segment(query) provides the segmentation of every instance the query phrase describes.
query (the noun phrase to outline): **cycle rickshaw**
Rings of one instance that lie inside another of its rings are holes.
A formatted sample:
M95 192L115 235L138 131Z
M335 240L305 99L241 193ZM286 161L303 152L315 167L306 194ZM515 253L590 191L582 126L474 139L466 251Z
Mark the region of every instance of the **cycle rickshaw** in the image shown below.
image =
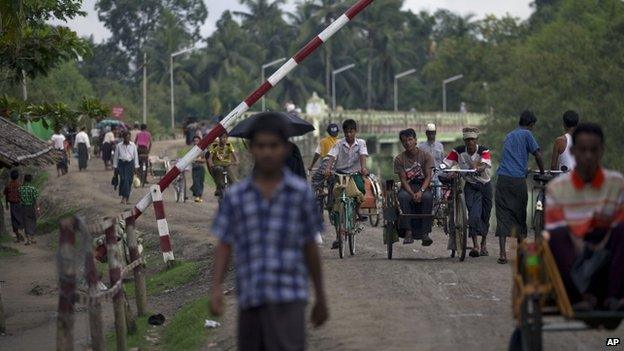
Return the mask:
M555 260L547 241L542 238L550 235L546 232L537 237L537 241L529 243L523 241L518 248L517 258L513 266L513 285L512 296L513 312L517 327L510 342L510 350L517 351L542 351L543 331L572 331L603 328L609 330L615 330L624 318L624 312L604 311L597 311L580 312L574 311ZM556 322L561 316L569 323L560 324Z
M402 185L394 180L387 180L385 185L384 206L383 210L384 222L383 241L387 248L387 259L393 259L393 244L406 234L399 227L400 218L431 218L439 222L448 238L448 248L451 252L451 258L457 257L461 261L465 260L467 248L468 224L468 216L463 191L464 175L475 174L476 170L447 169L442 165L440 170L435 170L435 172L448 175L454 173L457 177L440 177L442 182L440 196L435 196L432 214L403 214L398 199L398 193Z

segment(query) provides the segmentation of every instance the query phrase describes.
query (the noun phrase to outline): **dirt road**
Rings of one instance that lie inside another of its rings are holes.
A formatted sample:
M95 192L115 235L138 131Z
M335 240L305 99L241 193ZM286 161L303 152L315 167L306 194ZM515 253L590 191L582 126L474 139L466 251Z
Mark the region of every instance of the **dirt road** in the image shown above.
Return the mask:
M309 331L309 349L317 350L505 350L514 325L511 315L511 267L496 264L497 253L494 237L489 240L490 257L468 258L462 264L448 257L445 247L446 238L439 230L433 233L434 244L426 249L419 244L405 246L396 243L394 260L387 260L381 237L381 229L367 226L358 239L356 256L342 259L326 245L321 248L330 310L330 320L323 328ZM20 302L33 284L45 284L55 290L55 277L52 252L36 247L43 251L36 256L20 248L26 254L8 261L0 261L0 280L4 280L3 297L8 316L9 336L0 337L0 349L14 350L31 349L53 349L55 294L48 294L44 305L41 298ZM209 233L209 226L217 206L207 188L204 203L174 204L170 192L165 192L166 210L176 256L184 259L209 258L214 239ZM114 215L127 207L120 204L110 185L110 172L105 172L99 160L92 160L88 173L71 172L66 178L57 179L53 174L46 190L47 196L64 198L70 189L77 189L81 195L69 197L80 207L100 216ZM606 337L624 337L624 326L615 331L592 331L545 334L545 350L598 350L604 348ZM170 315L187 302L207 292L209 274L205 271L199 280L172 294L151 298L149 304ZM235 295L227 296L228 309L222 327L210 335L205 350L235 350ZM156 235L155 219L150 209L138 222L138 229ZM159 142L153 153L167 152L173 157L183 142ZM24 278L18 266L30 259L35 274ZM130 200L136 201L144 194L145 190L134 190ZM331 243L333 232L328 226L324 233L326 243ZM27 316L25 312L40 309L42 305L44 311ZM85 330L76 332L85 340ZM14 283L23 278L22 284Z

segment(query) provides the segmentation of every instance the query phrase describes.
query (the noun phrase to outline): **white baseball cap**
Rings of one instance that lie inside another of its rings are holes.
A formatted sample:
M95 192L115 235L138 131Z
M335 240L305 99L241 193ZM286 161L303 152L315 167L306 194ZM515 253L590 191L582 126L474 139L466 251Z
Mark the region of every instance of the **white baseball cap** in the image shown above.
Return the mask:
M428 123L430 124L427 124L426 131L429 132L435 132L436 130L436 125L432 123Z

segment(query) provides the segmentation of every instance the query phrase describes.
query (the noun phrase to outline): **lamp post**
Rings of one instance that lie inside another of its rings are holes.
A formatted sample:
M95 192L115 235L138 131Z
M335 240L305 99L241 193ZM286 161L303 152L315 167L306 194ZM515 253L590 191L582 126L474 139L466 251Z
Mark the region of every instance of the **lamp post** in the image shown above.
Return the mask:
M174 57L184 54L193 50L197 49L197 47L192 47L185 49L181 50L170 55L170 82L171 114L171 128L173 133L175 126L175 120L174 116L175 112L174 105L174 73L173 69Z
M416 69L412 69L405 71L394 76L394 111L398 113L398 80L404 77L412 74L416 72Z
M261 74L261 84L263 84L265 80L265 69L278 64L285 61L287 59L285 58L280 58L278 59L273 61L262 65ZM263 95L261 100L262 111L260 112L264 112L266 107L265 104L265 96Z
M355 67L355 64L350 64L337 69L332 71L332 111L336 111L336 75L353 68Z
M447 113L447 103L446 86L447 84L458 80L463 78L463 74L459 74L461 75L457 75L444 80L443 83L443 112Z

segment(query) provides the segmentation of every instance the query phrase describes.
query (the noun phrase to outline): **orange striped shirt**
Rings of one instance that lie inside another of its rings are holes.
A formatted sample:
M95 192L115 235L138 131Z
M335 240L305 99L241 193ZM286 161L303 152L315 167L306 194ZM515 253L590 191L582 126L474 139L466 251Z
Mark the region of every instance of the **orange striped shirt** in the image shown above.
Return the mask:
M591 183L585 183L575 171L556 178L548 185L546 195L546 230L554 230L566 226L575 236L582 237L596 229L604 229L613 228L624 221L624 178L619 172L599 169Z

